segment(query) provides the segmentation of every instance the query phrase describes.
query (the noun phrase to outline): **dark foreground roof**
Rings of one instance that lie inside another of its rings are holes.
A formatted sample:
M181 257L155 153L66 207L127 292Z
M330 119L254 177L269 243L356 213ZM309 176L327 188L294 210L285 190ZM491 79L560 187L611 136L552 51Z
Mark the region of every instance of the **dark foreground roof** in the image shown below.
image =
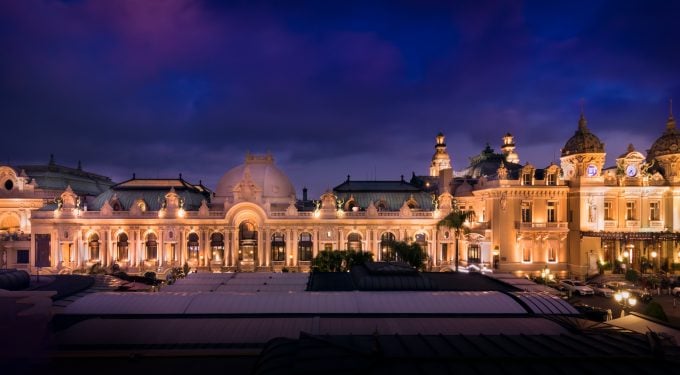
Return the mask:
M310 275L310 281L308 285L308 291L349 291L353 290L368 291L493 291L510 292L519 291L519 289L484 275L475 273L431 272L417 272L412 269L405 270L399 263L374 262L353 267L350 273L335 273L331 272L325 273L315 272Z
M276 338L266 345L252 374L472 374L579 374L583 373L618 374L663 374L676 371L680 365L680 347L657 343L644 335L621 332L599 332L595 333L571 333L556 335L381 335L377 333L373 335L326 336L303 334L297 339Z

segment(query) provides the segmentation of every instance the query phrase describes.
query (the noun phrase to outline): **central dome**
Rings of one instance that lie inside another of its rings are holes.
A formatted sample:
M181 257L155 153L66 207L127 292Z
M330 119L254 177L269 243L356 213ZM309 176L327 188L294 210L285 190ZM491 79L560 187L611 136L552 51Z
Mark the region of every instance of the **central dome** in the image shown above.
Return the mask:
M228 199L233 200L235 191L242 182L246 183L251 182L255 185L254 188L261 192L263 201L268 199L270 203L289 203L291 199L295 199L295 191L294 187L285 173L284 173L274 165L274 160L271 154L263 155L246 154L245 163L234 168L225 173L217 184L214 202L221 203Z
M575 154L590 153L605 153L604 145L595 134L591 133L587 127L587 122L583 114L581 114L578 125L578 128L574 135L567 141L562 151L562 157Z

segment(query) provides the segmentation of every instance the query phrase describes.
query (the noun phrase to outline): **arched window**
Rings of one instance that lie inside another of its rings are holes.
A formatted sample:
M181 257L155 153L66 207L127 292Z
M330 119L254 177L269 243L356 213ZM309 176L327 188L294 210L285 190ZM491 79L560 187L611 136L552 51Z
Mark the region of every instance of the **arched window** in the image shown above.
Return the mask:
M390 232L386 232L381 235L381 240L380 245L382 260L385 261L396 261L397 257L394 249L395 235Z
M467 256L468 264L476 263L477 264L481 262L481 252L479 244L469 244L468 247L468 252Z
M272 235L271 247L272 255L272 261L285 261L285 248L286 244L285 241L285 237L281 232L277 232Z
M312 248L313 244L312 237L311 233L304 232L299 235L298 249L299 259L301 261L311 261L312 257Z
M128 258L128 237L126 233L120 233L117 237L117 260L121 261L129 259Z
M146 249L146 259L149 260L155 260L157 257L157 236L153 233L149 233L146 237L146 241L145 245Z
M99 250L99 238L98 234L94 233L90 235L88 239L89 257L92 260L99 260L100 255Z
M188 258L191 259L198 259L199 257L199 238L198 234L194 233L190 233L187 238L187 242Z
M360 251L362 250L362 236L358 233L350 233L347 238L347 250L351 250Z
M376 209L379 211L385 211L387 210L387 206L385 202L386 201L380 200L376 205Z
M427 249L427 237L425 233L417 233L415 236L415 241L421 248L421 249L426 251Z
M224 258L224 236L220 233L215 232L211 236L211 247L212 259L216 261L222 261Z

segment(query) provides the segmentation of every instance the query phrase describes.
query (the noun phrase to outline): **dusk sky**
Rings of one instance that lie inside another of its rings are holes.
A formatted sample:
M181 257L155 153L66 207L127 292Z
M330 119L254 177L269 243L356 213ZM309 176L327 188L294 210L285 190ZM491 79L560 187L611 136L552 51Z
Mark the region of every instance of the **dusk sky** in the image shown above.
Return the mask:
M177 177L180 172L190 182L202 182L213 189L223 173L243 162L245 153L272 152L279 167L289 175L298 192L306 185L313 199L351 175L353 179L398 179L400 175L427 174L437 132L444 132L455 170L460 170L489 143L498 151L503 133L514 133L519 157L540 168L559 158L559 150L576 129L582 97L589 127L606 145L608 167L632 143L644 153L664 130L671 97L680 105L680 7L679 1L336 1L281 1L277 2L173 0L161 1L96 1L6 0L0 2L0 164L46 164L53 153L58 164L73 166L81 159L83 168L121 181L132 177Z

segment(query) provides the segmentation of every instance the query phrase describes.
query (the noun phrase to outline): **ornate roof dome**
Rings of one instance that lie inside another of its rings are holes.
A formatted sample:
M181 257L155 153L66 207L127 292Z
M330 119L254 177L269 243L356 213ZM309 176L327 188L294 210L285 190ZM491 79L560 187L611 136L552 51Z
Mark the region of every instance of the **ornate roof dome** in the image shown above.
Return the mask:
M295 191L294 187L285 173L284 173L274 165L274 160L271 154L263 155L258 155L246 154L245 163L234 168L225 173L219 181L215 191L215 202L223 202L228 198L233 198L235 191L240 191L242 196L244 196L243 189L253 190L250 193L261 192L263 200L268 200L272 203L289 203L291 198L295 198Z
M680 132L678 132L674 118L671 112L666 125L666 129L662 135L654 142L648 153L647 158L649 162L656 157L661 156L680 153Z
M470 158L470 165L466 169L462 171L463 175L468 177L477 178L484 176L495 176L499 167L503 164L510 170L515 170L522 167L520 165L508 162L505 155L496 153L488 143L483 151L478 155Z
M574 135L566 142L561 154L563 157L574 154L591 153L605 153L604 145L595 134L591 133L587 126L587 122L583 113L581 113L578 124L578 128Z

